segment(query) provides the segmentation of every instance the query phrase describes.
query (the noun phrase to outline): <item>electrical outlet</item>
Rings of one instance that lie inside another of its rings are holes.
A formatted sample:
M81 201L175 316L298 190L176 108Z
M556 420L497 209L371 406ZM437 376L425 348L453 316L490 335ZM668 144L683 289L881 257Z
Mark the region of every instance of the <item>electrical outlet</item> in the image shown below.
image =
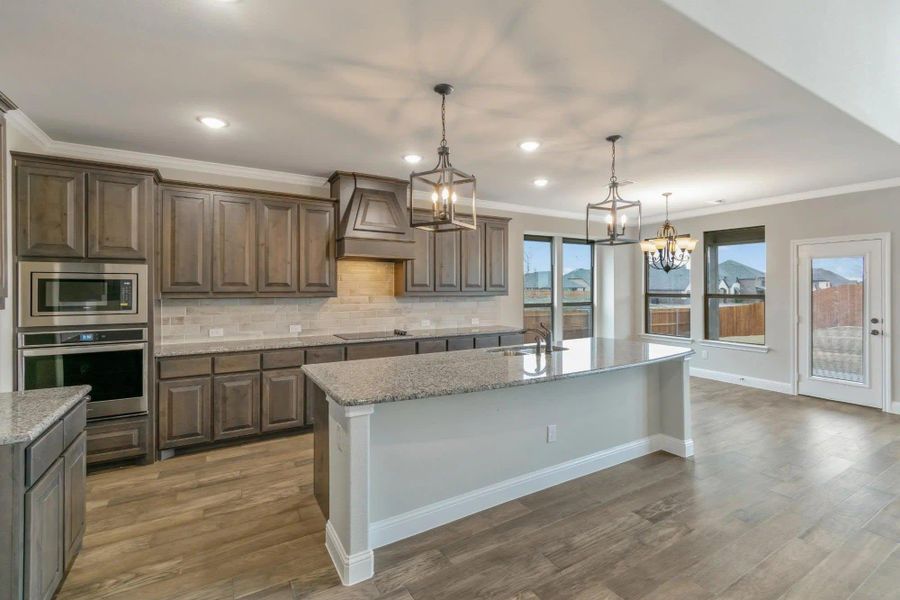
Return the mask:
M429 327L431 326L431 322L430 319L423 319L421 322L421 326L424 327Z
M224 336L224 329L222 328L210 328L209 331L209 336L212 337L220 337Z
M702 349L701 354L702 359L708 359L708 352L707 350L703 350Z
M293 324L295 325L290 325L289 328L290 333L301 333L302 331L302 325L298 324Z
M557 424L551 424L547 426L547 443L552 443L557 441Z
M471 319L471 324L476 326L479 325L480 321L479 318L476 317Z

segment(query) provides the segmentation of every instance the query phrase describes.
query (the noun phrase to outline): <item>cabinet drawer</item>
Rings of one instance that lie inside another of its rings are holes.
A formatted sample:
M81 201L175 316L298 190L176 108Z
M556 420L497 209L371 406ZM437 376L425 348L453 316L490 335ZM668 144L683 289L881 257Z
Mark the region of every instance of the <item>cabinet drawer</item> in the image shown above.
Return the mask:
M87 400L82 400L66 414L63 420L64 438L63 448L68 448L71 443L76 439L86 426Z
M445 352L447 349L447 339L441 339L439 340L422 340L418 341L418 353L421 354L439 352Z
M159 362L159 378L164 379L208 375L212 372L211 363L211 357L206 356L204 357L196 357L161 359Z
M148 419L143 417L129 419L106 421L89 425L87 429L87 463L92 464L143 456L147 453L148 430Z
M306 364L313 364L342 361L344 352L342 346L331 346L329 347L323 347L308 349L306 351Z
M479 336L475 337L475 348L490 348L499 346L499 335L492 335L490 336Z
M473 337L457 337L448 339L448 351L473 349L475 346Z
M299 349L284 350L265 352L262 355L262 361L263 369L276 369L302 366L304 363L304 351Z
M260 353L248 353L246 354L239 354L216 356L214 360L214 370L216 374L232 373L259 370L260 366Z
M62 421L58 421L53 426L30 445L26 450L26 487L30 486L42 476L47 470L60 456L64 449L64 429Z
M525 343L525 337L523 333L516 333L512 334L505 334L500 336L500 346L521 345Z
M354 360L387 357L410 355L416 353L416 341L404 341L392 342L394 341L355 345L351 345L347 347L347 360Z

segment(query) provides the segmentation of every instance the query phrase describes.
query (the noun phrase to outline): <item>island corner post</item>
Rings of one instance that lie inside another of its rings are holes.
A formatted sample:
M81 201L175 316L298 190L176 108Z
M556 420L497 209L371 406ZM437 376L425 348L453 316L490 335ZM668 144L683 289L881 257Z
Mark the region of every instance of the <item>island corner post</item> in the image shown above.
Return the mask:
M514 499L660 450L686 458L693 455L688 364L689 351L659 359L619 365L612 369L531 384L389 402L346 406L319 389L312 399L318 417L315 423L316 464L315 493L326 516L326 546L343 584L352 585L373 577L375 549ZM556 425L559 438L551 444L545 431L549 424Z

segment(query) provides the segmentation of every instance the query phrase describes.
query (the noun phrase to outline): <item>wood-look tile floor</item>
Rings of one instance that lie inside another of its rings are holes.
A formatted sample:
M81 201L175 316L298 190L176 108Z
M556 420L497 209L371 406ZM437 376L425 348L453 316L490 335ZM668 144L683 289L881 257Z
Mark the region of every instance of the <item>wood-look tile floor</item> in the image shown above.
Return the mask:
M94 474L89 477L88 523L84 546L58 597L62 600L93 598L162 599L312 599L395 600L497 598L504 600L608 599L883 599L900 597L900 419L875 410L694 379L692 384L696 457L690 461L658 453L508 503L376 551L376 577L351 588L341 587L324 549L323 519L312 496L312 436L307 434L176 458L162 463Z

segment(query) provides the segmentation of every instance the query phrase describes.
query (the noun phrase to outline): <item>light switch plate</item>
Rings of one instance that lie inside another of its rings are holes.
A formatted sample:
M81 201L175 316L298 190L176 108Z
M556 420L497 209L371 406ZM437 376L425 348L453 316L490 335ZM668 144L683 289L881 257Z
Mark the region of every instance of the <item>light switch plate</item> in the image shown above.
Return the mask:
M557 441L557 428L556 424L549 424L547 427L547 443L552 443Z
M471 319L471 324L476 326L479 325L480 321L479 318L476 317Z
M290 333L301 333L302 331L302 325L298 324L293 324L295 325L290 325L289 328Z
M224 329L222 328L210 328L209 331L209 336L212 337L220 337L224 336Z

